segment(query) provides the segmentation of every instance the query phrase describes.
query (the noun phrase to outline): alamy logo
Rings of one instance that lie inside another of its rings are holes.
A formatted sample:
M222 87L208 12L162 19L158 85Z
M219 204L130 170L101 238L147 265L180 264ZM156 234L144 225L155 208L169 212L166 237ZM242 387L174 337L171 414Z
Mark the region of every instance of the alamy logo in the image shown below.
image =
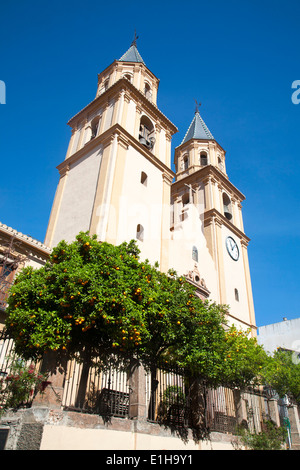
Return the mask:
M295 104L299 104L300 102L300 80L294 80L292 84L292 89L296 89L297 90L293 92L291 99L294 105Z
M0 104L6 104L6 86L4 81L0 80Z

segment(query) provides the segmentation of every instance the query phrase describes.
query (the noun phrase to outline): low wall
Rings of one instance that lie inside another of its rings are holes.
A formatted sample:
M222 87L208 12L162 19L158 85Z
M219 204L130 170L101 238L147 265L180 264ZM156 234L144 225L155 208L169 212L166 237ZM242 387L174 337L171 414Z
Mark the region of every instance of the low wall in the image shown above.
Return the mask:
M138 450L167 450L186 451L209 450L233 450L232 442L235 436L219 433L212 433L209 440L195 442L191 434L180 437L164 426L141 419L111 418L110 422L105 424L101 416L54 409L34 407L29 409L7 414L0 422L0 429L9 429L5 450Z

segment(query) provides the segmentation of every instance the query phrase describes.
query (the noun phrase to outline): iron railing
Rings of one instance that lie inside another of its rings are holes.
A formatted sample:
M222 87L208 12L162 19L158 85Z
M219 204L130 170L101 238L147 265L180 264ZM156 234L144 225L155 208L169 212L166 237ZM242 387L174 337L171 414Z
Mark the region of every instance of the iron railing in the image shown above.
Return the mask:
M181 369L162 364L150 372L146 372L145 388L147 415L149 421L177 426L191 427L195 416L201 412L205 425L210 431L235 434L237 427L238 419L233 390L223 387L212 389L204 386L202 382L191 378ZM96 367L70 360L67 365L65 373L62 401L62 409L97 414L106 417L115 416L125 418L129 416L130 396L130 388L129 377L125 371L117 368L114 364L108 365L105 370L100 370ZM260 432L264 421L269 415L269 399L279 398L270 390L250 389L242 392L242 398L246 411L248 428L253 432ZM10 372L9 367L11 356L15 355L13 340L6 336L4 332L0 332L0 380L6 377ZM277 399L280 418L285 417L286 407L281 401Z
M216 431L224 433L235 433L237 425L237 419L236 410L233 397L233 391L227 388L221 387L215 390L207 388L203 383L185 375L183 371L177 368L167 368L163 366L146 375L146 389L148 416L149 421L162 423L177 426L185 426L189 427L195 425L194 416L198 421L199 411L202 415L201 423L210 431Z
M39 362L35 363L31 360L25 360L17 355L14 349L14 340L7 336L6 330L2 330L0 333L0 391L1 389L0 398L0 407L5 406L6 392L6 381L10 375L13 371L17 362L20 367L28 367L33 366L33 370L38 374L40 369L41 364ZM31 406L33 395L29 396L31 397L27 397L26 402L21 405ZM12 364L15 366L11 369Z
M95 413L104 416L108 416L127 417L129 410L129 387L126 372L116 368L112 365L108 367L103 372L95 367L90 367L85 364L80 364L73 360L68 362L65 380L62 404L64 409L80 411L80 412Z
M0 377L4 378L8 375L10 371L9 366L12 356L15 356L14 349L14 344L13 340L6 335L5 331L0 331Z

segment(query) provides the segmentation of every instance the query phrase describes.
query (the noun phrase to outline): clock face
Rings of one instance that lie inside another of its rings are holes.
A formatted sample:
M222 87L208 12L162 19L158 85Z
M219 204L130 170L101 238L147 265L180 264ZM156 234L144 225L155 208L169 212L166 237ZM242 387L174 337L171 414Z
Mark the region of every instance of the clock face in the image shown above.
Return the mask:
M233 238L229 236L226 240L226 247L229 254L234 261L237 261L239 258L239 250L237 244Z

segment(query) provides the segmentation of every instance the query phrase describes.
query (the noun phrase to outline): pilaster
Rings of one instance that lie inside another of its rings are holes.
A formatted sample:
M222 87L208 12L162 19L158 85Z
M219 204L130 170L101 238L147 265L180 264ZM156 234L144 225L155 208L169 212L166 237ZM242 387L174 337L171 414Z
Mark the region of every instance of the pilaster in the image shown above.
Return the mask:
M250 271L248 258L247 247L248 243L243 240L241 240L242 255L244 267L245 277L246 286L247 292L247 296L249 312L249 322L252 326L253 324L252 331L252 335L256 337L257 331L256 333L256 328L254 328L255 324L255 316L253 298Z
M54 200L51 212L44 243L47 246L51 247L56 225L59 212L66 183L69 169L69 165L65 165L61 173Z
M130 389L129 398L129 418L140 419L147 419L146 391L146 376L145 369L140 365L136 364L133 365L129 375L129 391Z
M62 356L58 363L58 355L54 352L48 352L46 355L45 353L42 362L41 373L49 373L47 380L49 383L48 385L42 393L38 393L32 403L32 407L43 407L45 406L50 407L53 409L60 409L63 397L65 375L67 364L67 356Z

